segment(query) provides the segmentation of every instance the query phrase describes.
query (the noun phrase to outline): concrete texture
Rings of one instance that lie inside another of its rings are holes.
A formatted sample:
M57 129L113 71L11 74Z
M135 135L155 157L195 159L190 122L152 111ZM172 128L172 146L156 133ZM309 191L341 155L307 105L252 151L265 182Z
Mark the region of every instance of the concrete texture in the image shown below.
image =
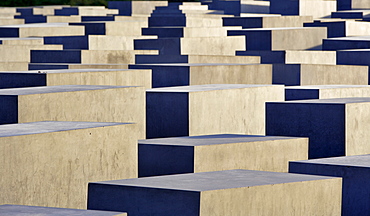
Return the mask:
M273 64L273 84L283 84L288 86L305 85L367 85L369 78L368 66L340 65L331 65L309 64Z
M149 27L148 26L148 22L146 21L124 21L106 22L102 21L98 22L89 22L73 23L69 24L75 27L78 26L84 28L85 30L85 35L98 35L119 36L141 36L141 28Z
M68 85L64 86L52 86L24 88L0 89L0 99L2 102L0 120L0 124L21 123L39 121L86 121L109 122L134 122L138 124L139 138L145 138L145 87L115 86L105 86Z
M20 37L24 38L26 37L55 36L79 35L84 35L86 30L81 26L69 26L68 23L43 23L41 24L32 24L16 25L0 26L0 37Z
M368 85L314 85L310 86L295 86L285 87L285 101L292 100L318 99L340 98L359 97L370 97L370 89Z
M147 128L147 138L154 138L180 136L188 136L227 133L231 133L261 135L265 134L265 126L264 121L266 101L284 101L284 86L260 85L230 84L215 84L213 85L203 85L176 87L160 88L147 90L146 101L147 108L146 113L147 120L146 124Z
M245 169L265 171L288 172L288 161L303 160L308 158L308 138L280 137L274 137L250 135L224 134L217 135L213 135L182 137L157 139L139 140L138 152L139 158L139 177L156 176L163 175L187 173L216 171L238 169Z
M175 86L197 85L212 84L272 84L272 66L265 64L237 64L203 63L201 64L156 64L130 65L129 68L134 69L152 69L152 88Z
M261 16L241 17L224 17L223 20L223 25L226 26L241 26L245 29L250 28L266 28L289 27L303 27L304 22L311 22L313 21L312 16L269 16L259 15Z
M327 32L328 38L339 37L354 36L365 35L369 35L370 33L370 23L366 22L360 22L353 20L347 20L323 19L321 20L316 20L312 23L305 23L304 26L307 27L327 27ZM323 48L325 48L325 44L324 43Z
M29 63L28 65L28 69L31 70L56 70L61 69L59 70L68 69L128 69L128 64L78 64L58 63Z
M300 215L331 214L340 215L341 189L342 180L338 178L317 176L244 170L225 171L185 174L110 181L90 183L88 195L88 209L101 210L127 211L128 215L173 215L179 212L183 215L226 215L231 213L237 215L285 215L296 214Z
M275 0L270 2L270 13L274 14L291 15L309 16L313 16L313 18L318 18L325 17L331 14L332 11L336 11L337 6L336 1L324 0L297 0L293 1L285 0Z
M309 159L317 158L366 154L370 154L370 149L368 144L370 137L366 131L370 124L369 119L370 98L366 97L360 97L356 98L340 98L330 99L308 100L281 102L266 102L266 134L274 136L284 136L309 137Z
M370 201L370 187L367 180L370 178L370 155L359 155L357 156L353 156L330 158L311 160L290 162L289 167L289 172L294 173L331 176L343 178L342 199L342 216L353 215L367 215L370 211L370 207L368 204Z
M137 177L137 152L136 141L139 136L136 124L91 122L34 122L30 123L1 125L0 144L1 150L1 157L4 162L0 169L1 178L0 183L0 204L10 203L20 205L28 205L82 209L86 208L87 182L92 181L108 180Z
M322 44L322 39L327 38L326 28L318 27L307 28L301 27L285 27L283 28L257 28L238 30L229 30L228 33L229 36L241 35L245 35L246 39L246 50L270 50L268 51L277 50L297 50L316 49L320 49Z
M33 206L11 205L0 205L0 214L10 216L25 216L29 215L34 216L63 216L65 215L84 216L127 216L127 213L119 212L104 211L86 210L60 208L43 207Z
M104 85L127 86L144 86L146 89L151 88L151 70L115 69L66 69L64 70L46 70L26 71L0 72L0 88L17 88L21 87L44 86L69 85Z

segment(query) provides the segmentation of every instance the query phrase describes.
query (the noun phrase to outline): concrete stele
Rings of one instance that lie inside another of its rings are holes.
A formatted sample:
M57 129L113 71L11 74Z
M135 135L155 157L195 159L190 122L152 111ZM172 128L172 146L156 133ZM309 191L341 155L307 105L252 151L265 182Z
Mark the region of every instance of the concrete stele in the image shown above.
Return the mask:
M370 137L367 131L370 124L369 120L370 116L370 98L366 97L357 97L353 98L342 98L309 100L304 100L281 102L266 102L266 135L283 136L309 137L309 158L315 158L356 155L370 153L370 148L368 144Z
M0 144L2 163L0 170L1 177L0 182L0 204L13 203L11 204L86 209L86 199L87 185L88 181L109 180L137 177L137 151L136 142L138 135L137 124L97 122L52 122L37 122L17 124L0 125Z
M285 215L294 214L303 215L328 214L339 215L341 211L340 207L342 178L270 172L245 170L230 170L225 171L184 174L121 180L89 183L88 209L99 210L124 211L133 216L146 214L175 215L181 211L181 215L227 215L231 213L237 215Z
M359 155L355 156L340 157L300 161L294 161L289 163L289 172L294 173L331 176L336 177L343 177L342 200L342 216L355 215L367 215L370 211L370 205L369 207L370 199L370 187L368 183L370 176L370 155Z
M181 137L156 139L139 140L138 152L139 158L139 177L140 177L199 172L219 171L237 169L244 169L265 171L288 172L288 161L302 160L308 158L308 139L304 138L265 136L249 135L227 134L218 134L212 135Z
M265 134L265 126L264 122L265 114L265 101L284 101L284 87L275 85L256 85L234 84L215 84L213 85L205 85L159 88L147 90L146 100L147 138L154 138L180 136L188 136L227 133L231 133L261 135Z
M22 88L0 89L0 99L2 102L0 120L1 124L22 123L40 121L85 121L108 122L134 122L138 124L139 138L145 138L145 87L115 86L72 85L65 85L63 86L54 86L38 87Z

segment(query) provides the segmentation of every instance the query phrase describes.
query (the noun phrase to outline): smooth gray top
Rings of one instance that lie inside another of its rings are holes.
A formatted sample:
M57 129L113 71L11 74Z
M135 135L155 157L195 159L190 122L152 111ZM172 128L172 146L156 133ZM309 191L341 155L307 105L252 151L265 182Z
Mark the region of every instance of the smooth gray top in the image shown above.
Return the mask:
M49 133L62 131L73 130L92 128L112 126L130 124L132 123L118 123L96 122L82 122L60 121L44 121L42 122L21 123L19 124L8 124L0 125L0 137L4 137L17 136L34 134Z
M253 28L238 30L231 30L229 31L236 32L245 32L262 31L277 31L284 30L282 31L289 30L299 30L303 29L307 30L309 28L305 27L274 27L272 28ZM312 28L320 28L318 27L309 27Z
M141 67L141 65L150 66L213 66L236 65L259 65L261 64L253 63L248 64L238 63L175 63L171 64L140 64Z
M299 90L304 89L332 89L349 88L370 88L370 86L368 85L312 85L310 86L286 86L285 89L295 89Z
M0 205L0 215L9 216L26 216L30 215L35 216L64 216L68 215L73 216L112 216L121 214L125 214L122 212L105 211L91 210L72 209L60 208L43 207L33 206L11 205Z
M209 91L221 90L232 89L251 88L272 86L270 85L258 85L240 84L210 84L206 85L202 85L184 86L171 87L157 88L145 90L148 92L190 92Z
M289 101L277 102L266 102L271 104L274 103L278 103L303 104L340 104L359 103L369 103L370 101L370 97L355 97L351 98L341 98L323 99L304 100Z
M218 134L216 135L192 136L179 137L167 138L149 139L145 140L139 140L139 144L161 145L182 146L197 146L212 145L227 144L238 143L259 142L275 140L300 139L306 139L299 137L293 137L271 136L248 135L230 134Z
M97 90L110 89L134 87L132 86L114 86L92 85L62 85L60 86L50 86L34 87L20 88L0 89L0 95L22 95L43 94L50 93L67 92L82 91Z
M328 165L341 166L359 167L363 167L370 168L370 154L366 154L368 155L345 156L341 157L326 158L320 159L316 159L300 161L294 161L295 164L295 162L299 163L318 164Z
M313 175L308 175L285 173L272 172L248 170L229 170L225 171L221 171L197 173L184 174L161 176L119 180L96 182L94 183L122 186L129 186L149 188L157 188L177 190L196 191L206 191L226 189L249 187L256 186L289 183L295 182L319 180L328 179L332 179L332 177L317 176Z
M123 71L130 71L145 70L143 69L60 69L57 70L39 70L21 71L0 71L0 73L15 74L19 73L32 74L42 74L47 73L45 74L62 73L73 73L92 72L96 72Z

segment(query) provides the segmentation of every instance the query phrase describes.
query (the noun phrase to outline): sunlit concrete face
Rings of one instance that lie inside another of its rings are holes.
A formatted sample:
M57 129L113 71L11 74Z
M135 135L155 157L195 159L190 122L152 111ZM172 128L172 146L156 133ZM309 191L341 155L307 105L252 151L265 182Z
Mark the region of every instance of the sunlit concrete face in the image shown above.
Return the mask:
M138 135L137 124L86 122L36 122L32 123L1 125L0 145L2 162L0 169L1 178L0 183L1 192L0 197L0 204L10 204L28 205L85 209L87 200L87 183L91 181L110 180L137 177L137 149L136 144Z
M210 172L174 175L112 181L95 182L89 184L88 201L88 209L99 210L99 209L119 211L125 211L130 215L154 214L167 215L174 215L178 214L185 215L227 215L231 213L238 215L287 215L296 214L301 215L330 214L339 215L341 211L341 191L342 179L338 178L308 175L304 175L246 170L230 170L228 171Z

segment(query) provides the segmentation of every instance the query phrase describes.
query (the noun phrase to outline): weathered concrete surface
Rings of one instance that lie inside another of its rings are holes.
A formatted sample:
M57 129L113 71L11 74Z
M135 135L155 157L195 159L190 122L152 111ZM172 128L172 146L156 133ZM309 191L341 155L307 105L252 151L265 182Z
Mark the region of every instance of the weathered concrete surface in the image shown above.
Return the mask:
M65 70L48 70L26 71L0 72L0 88L17 88L21 87L44 86L69 85L104 85L127 86L144 86L146 89L151 88L151 70L115 69L67 69Z
M310 86L308 85L306 86L295 86L285 87L285 100L294 100L317 99L341 98L357 97L370 97L370 87L367 85L314 85Z
M369 193L370 195L370 187L367 180L370 178L370 155L360 155L356 156L353 156L330 158L290 162L289 167L289 172L294 173L317 175L321 175L337 177L343 177L342 200L342 215L346 216L349 215L365 215L370 212L370 208L369 204L370 200Z
M55 216L68 215L91 216L127 216L127 213L119 212L104 211L86 210L71 209L61 208L41 207L35 206L13 205L0 205L0 214L10 216L33 215L40 215L38 216L45 215Z
M125 211L132 216L147 214L173 215L179 212L183 215L227 215L231 213L237 215L304 215L327 214L339 215L341 211L341 178L326 177L309 175L243 170L225 171L185 174L122 180L89 183L88 209L101 210Z
M305 28L303 27L283 27L279 28L257 28L238 30L232 30L228 31L228 36L245 35L246 39L246 50L297 50L316 49L320 49L322 44L322 39L327 38L327 32L326 28L320 27Z
M85 31L83 26L69 26L68 23L42 23L40 24L30 24L18 25L0 26L0 37L20 37L22 38L29 37L52 36L56 36L79 35L84 35Z
M308 64L273 64L273 84L284 84L289 86L302 85L367 85L369 78L368 66L342 65L330 65Z
M18 123L41 121L85 121L108 122L134 122L138 124L139 138L145 138L145 87L115 86L103 86L68 85L64 86L52 86L24 88L0 89L0 98L3 102L1 109L0 119L1 124Z
M216 84L211 85L184 86L178 87L158 88L147 90L147 115L147 138L153 138L179 136L188 136L227 133L265 135L265 101L284 101L284 86L260 85L230 84Z
M336 1L326 0L297 0L293 1L285 0L275 0L270 2L270 13L276 14L289 15L312 16L314 18L318 18L325 17L331 14L332 11L336 11L337 5Z
M226 134L183 137L155 139L139 140L139 177L154 176L185 173L217 171L237 169L245 169L265 171L288 172L288 161L303 160L308 158L308 138L303 138L248 135Z
M369 154L370 148L368 144L370 136L367 132L370 125L369 117L370 115L370 98L366 97L360 97L356 98L340 98L312 100L305 100L282 102L266 102L266 135L283 136L309 137L309 158L315 158Z
M268 28L289 27L303 27L303 24L307 22L312 22L313 20L312 16L282 16L278 15L274 16L259 15L261 16L239 17L227 17L223 18L223 22L224 26L241 26L244 28Z
M136 69L152 69L152 88L160 87L177 86L194 85L215 84L272 84L272 65L264 64L245 64L205 63L200 64L156 64L130 65L129 68Z
M32 123L1 125L0 144L2 163L0 170L1 179L0 184L0 203L5 204L9 203L21 205L28 205L85 209L87 200L87 183L93 181L108 180L137 177L137 152L136 141L139 135L136 124L117 123L81 122L34 122Z
M128 69L128 64L78 64L58 63L29 63L29 70L54 70L73 69Z

